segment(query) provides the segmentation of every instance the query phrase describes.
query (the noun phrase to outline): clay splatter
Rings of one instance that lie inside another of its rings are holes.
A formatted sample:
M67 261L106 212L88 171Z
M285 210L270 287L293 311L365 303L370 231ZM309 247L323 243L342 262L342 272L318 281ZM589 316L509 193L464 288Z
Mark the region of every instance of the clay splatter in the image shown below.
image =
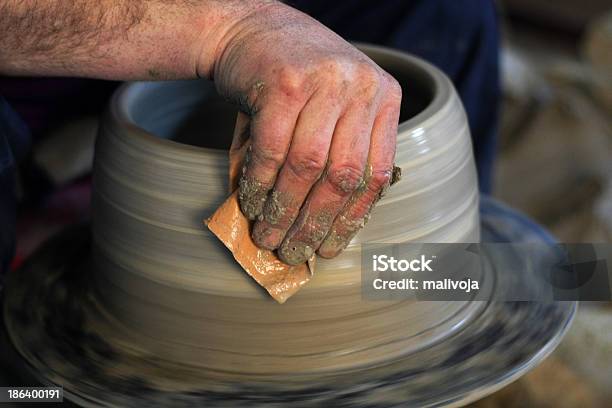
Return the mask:
M267 197L268 189L264 184L254 178L243 175L240 180L239 185L239 198L241 209L246 217L251 220L256 220L261 213L262 213L263 207Z
M332 223L334 218L332 213L326 210L322 210L316 216L299 216L298 221L297 234L282 244L279 250L279 257L285 262L292 265L305 262L313 255L314 251L324 239ZM300 223L300 219L305 220Z
M311 246L304 242L295 240L286 245L282 245L278 253L281 260L286 263L290 265L296 265L304 262L310 258L314 254L314 250Z
M400 181L402 176L402 169L399 167L394 165L392 171L390 185L393 185Z
M266 203L263 212L264 216L264 220L272 225L276 225L285 214L286 214L288 206L291 205L292 201L288 195L288 194L274 190L271 194Z
M366 225L370 218L370 215L374 205L372 205L364 217L354 220L350 220L344 215L340 215L332 228L319 248L319 255L326 257L333 257L345 249L357 233Z

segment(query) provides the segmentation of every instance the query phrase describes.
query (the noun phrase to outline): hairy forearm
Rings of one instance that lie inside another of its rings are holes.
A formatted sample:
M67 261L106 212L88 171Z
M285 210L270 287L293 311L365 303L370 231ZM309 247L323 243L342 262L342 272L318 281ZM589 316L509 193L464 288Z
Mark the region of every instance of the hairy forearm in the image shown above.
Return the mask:
M264 6L268 2L264 0L242 1L236 0L47 0L0 0L0 73L12 75L40 75L81 76L110 79L151 79L192 78L198 76L210 76L215 59L223 48L223 43L237 20L255 8Z

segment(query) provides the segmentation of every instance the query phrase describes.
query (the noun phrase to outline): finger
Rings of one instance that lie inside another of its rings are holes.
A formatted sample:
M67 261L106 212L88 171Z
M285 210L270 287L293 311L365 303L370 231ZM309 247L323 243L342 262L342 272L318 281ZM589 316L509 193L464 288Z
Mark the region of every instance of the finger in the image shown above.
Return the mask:
M235 154L243 148L249 138L250 134L249 130L250 126L250 117L242 112L238 112L236 119L232 140L229 153L230 157Z
M346 248L352 239L368 220L371 211L376 202L380 197L384 189L388 187L392 176L397 134L397 127L399 119L399 102L388 104L381 109L374 123L368 160L369 164L363 184L351 198L349 202L342 210L336 218L328 234L318 249L318 254L325 258L333 258Z
M279 258L288 264L299 264L309 259L319 246L327 234L335 218L362 181L362 177L366 166L375 111L369 103L359 106L353 106L341 117L336 126L325 173L312 189L305 205L301 210L297 220L289 230L279 250Z
M285 98L269 97L269 103L252 116L250 123L251 144L247 150L245 162L239 184L239 198L242 211L247 218L254 220L260 215L265 201L269 192L273 186L280 168L290 147L293 132L299 112L300 105L298 101Z
M250 133L250 120L249 116L241 112L238 112L235 125L232 141L229 152L229 194L237 188L240 174L244 161L246 153L246 149L249 145L248 141Z
M325 168L335 126L341 113L338 103L326 93L314 94L307 103L300 114L287 158L281 170L273 191L264 206L263 215L253 228L253 238L258 246L268 249L276 249L293 222L312 187L319 178Z

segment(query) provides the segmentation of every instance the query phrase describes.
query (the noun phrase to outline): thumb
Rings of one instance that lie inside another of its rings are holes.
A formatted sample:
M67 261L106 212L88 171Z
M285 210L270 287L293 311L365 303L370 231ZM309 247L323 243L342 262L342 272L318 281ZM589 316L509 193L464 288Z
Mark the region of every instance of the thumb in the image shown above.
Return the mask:
M230 193L237 189L246 154L247 150L250 145L250 117L242 112L238 112L231 145L229 152L229 185Z

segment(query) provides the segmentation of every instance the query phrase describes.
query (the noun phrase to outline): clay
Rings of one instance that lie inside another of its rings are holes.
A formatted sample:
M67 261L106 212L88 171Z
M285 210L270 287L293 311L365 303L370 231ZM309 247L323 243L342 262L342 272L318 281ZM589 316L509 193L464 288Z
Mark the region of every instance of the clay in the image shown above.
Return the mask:
M399 167L394 165L393 167L392 174L391 178L390 183L391 186L395 184L401 180L402 174L402 169Z
M253 177L247 176L247 167L251 158L251 147L248 145L244 156L244 160L239 160L243 163L238 188L238 195L241 209L247 218L251 220L256 220L262 213L264 205L268 197L268 193L272 187L271 185L266 185ZM233 167L232 163L230 161L230 167ZM232 159L231 154L229 159Z
M229 172L241 173L227 164L236 110L228 105L226 114L210 109L223 101L207 81L148 82L125 85L114 96L97 141L95 158L92 225L49 245L21 271L10 276L4 310L11 339L43 382L63 384L67 397L83 403L111 406L185 406L290 405L335 406L339 405L428 406L467 403L509 382L546 356L559 341L575 308L568 302L440 302L364 300L361 290L361 244L368 242L474 242L480 239L479 199L467 121L451 84L436 68L408 55L376 47L361 48L407 87L398 134L396 165L403 169L403 178L374 207L371 219L337 259L317 259L317 273L286 303L280 307L241 267L211 231L201 226L201 220L216 211L236 187L229 180ZM244 153L244 137L231 144L230 155ZM237 196L233 194L230 211L237 215ZM245 136L249 121L239 114ZM484 223L483 231L505 232Z
M278 251L279 257L282 261L290 265L294 265L301 264L305 259L309 259L313 256L315 251L313 247L307 243L299 240L293 240L286 243L281 246Z
M251 220L256 220L263 211L263 207L268 196L269 187L252 177L249 177L243 174L239 182L239 200L241 209L247 218Z
M401 180L401 168L394 165L392 170L391 172L391 176L389 182L384 186L383 187L379 193L377 198L370 209L370 213L371 212L373 208L378 201L385 196L389 188Z
M347 247L356 234L367 224L371 216L371 212L374 206L374 204L363 218L355 220L348 220L344 215L340 215L338 220L342 227L342 231L338 226L334 225L331 229L321 245L320 250L322 254L332 254L332 257L335 256Z
M365 191L366 188L368 183L371 178L373 169L370 163L368 163L364 172L361 182L357 188L355 194L356 195L361 192Z
M367 225L357 233L341 255L333 259L317 259L317 273L281 307L249 276L213 233L202 226L202 220L215 212L235 189L228 174L241 174L241 167L230 169L227 155L244 154L248 137L248 115L240 114L241 136L231 141L237 110L227 104L228 114L205 109L223 103L211 83L204 81L149 82L125 85L114 97L97 141L94 169L93 216L92 234L95 269L91 281L95 288L95 300L105 314L112 317L117 333L125 332L135 343L154 351L158 359L236 376L263 376L276 373L331 372L382 363L437 342L441 337L460 331L481 306L467 302L431 302L364 301L361 295L361 244L365 242L473 242L479 240L478 190L470 136L462 108L449 80L435 68L412 57L370 47L366 51L409 88L411 97L404 101L395 161L404 176L377 204ZM215 145L216 149L180 143L173 140L198 141ZM310 253L305 243L301 254Z
M308 204L305 204L295 222L290 229L288 233L289 234L296 230L300 231L287 240L283 242L278 251L279 258L283 261L291 265L299 264L308 260L315 252L325 237L333 221L333 214L326 210L323 210L316 215L312 216L308 210Z
M385 195L389 188L401 179L401 169L394 165L390 182L381 189L375 200L371 205L367 212L363 217L356 219L348 219L345 214L340 214L322 243L319 249L319 253L326 258L332 258L336 256L348 246L350 242L357 234L366 225L370 218L373 210L379 200ZM361 194L366 191L367 185L372 175L372 166L368 163L361 182L357 188L348 205L353 201L358 199Z
M263 212L263 219L272 225L278 224L279 220L285 215L288 206L292 205L292 200L285 194L278 191L272 191L264 207Z
M315 349L311 355L279 355L279 364L270 372L265 364L250 366L253 354L262 352L254 336L247 338L250 347L239 354L222 355L220 369L214 369L215 354L201 346L214 340L203 335L201 343L182 353L175 353L175 360L168 360L164 347L185 348L189 345L172 342L162 343L167 327L148 337L121 324L99 301L97 290L86 282L91 279L89 230L86 226L66 231L47 243L18 271L9 275L4 306L4 316L7 330L15 350L0 337L4 357L11 361L28 361L18 373L46 384L56 384L64 387L64 397L83 406L177 406L177 401L184 407L237 406L262 407L295 405L297 399L301 406L337 406L339 401L348 406L360 406L367 401L375 401L378 405L434 406L469 403L509 383L544 359L561 339L575 310L575 302L491 302L460 330L435 342L428 347L414 347L422 335L412 333L412 342L402 342L404 354L375 365L355 366L356 354L317 353ZM412 303L404 310L404 320L395 322L420 331L423 320L412 319L420 306L431 307L431 303ZM195 310L207 310L219 299L197 304L195 298L184 299L186 293L170 293L181 305L190 303ZM352 369L312 370L328 360L341 361L343 356ZM295 339L288 337L267 344L280 354L286 342L292 348L296 346ZM332 314L330 325L324 330L352 329ZM233 303L225 299L225 308L213 311L225 318L235 312ZM512 271L522 273L521 279L534 279L533 271ZM152 294L155 286L150 283L141 286L141 290ZM302 321L306 336L316 328ZM369 325L376 325L385 315L379 313ZM217 329L212 318L208 330ZM400 310L385 308L386 315ZM227 338L226 343L234 342L236 336ZM393 351L388 343L385 352ZM326 333L318 330L318 338ZM377 346L369 350L377 354ZM271 332L276 326L266 326Z
M261 80L257 80L253 86L254 91L259 94L260 93L264 90L265 86L265 82Z
M362 185L363 177L356 180L352 179L350 175L351 170L347 170L336 175L337 179L336 185L342 192L347 193L351 193L355 191L358 187ZM327 172L325 176L329 177Z
M276 251L279 247L286 235L288 228L298 214L300 209L300 205L290 193L273 190L265 204L260 222L255 224L252 233L254 240L261 247Z

